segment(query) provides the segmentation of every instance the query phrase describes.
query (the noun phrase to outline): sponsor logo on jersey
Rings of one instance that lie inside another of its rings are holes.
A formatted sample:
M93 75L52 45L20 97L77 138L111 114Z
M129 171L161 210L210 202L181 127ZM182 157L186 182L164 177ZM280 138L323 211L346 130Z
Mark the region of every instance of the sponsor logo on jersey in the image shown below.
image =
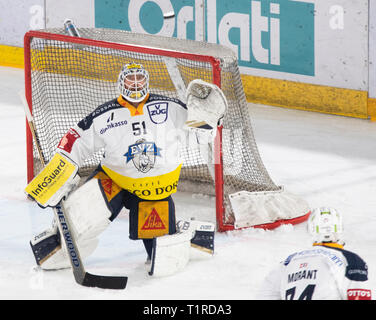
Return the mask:
M151 120L153 123L158 124L164 123L167 119L168 115L168 103L166 102L158 102L160 103L156 103L147 105L148 112Z
M81 136L72 128L70 128L60 141L58 147L58 148L70 153L72 149L74 142Z
M137 189L137 188L136 184L133 184L133 189L132 193L141 198L150 197L166 198L167 196L176 191L178 184L178 180L170 184L166 185L162 187L158 187L152 188L151 186L155 183L151 183L149 188L147 185L143 186L140 184L141 189Z
M169 232L169 206L168 201L143 201L139 203L138 228L138 238L152 238L166 234Z
M355 275L359 275L366 276L368 275L368 273L367 269L349 269L347 272L347 274L351 276Z
M301 257L305 256L318 255L324 256L330 260L335 265L339 267L340 267L346 262L338 255L336 255L334 251L329 249L322 249L318 247L314 248L316 249L305 250L291 255L285 260L284 265L288 265L293 258L297 257Z
M371 290L365 289L348 289L347 292L347 296L348 300L371 300Z
M100 180L103 190L108 201L110 201L122 190L116 183L112 181L112 179L108 177L105 173L101 172L100 172L93 177L99 180Z
M182 164L179 164L175 169L171 171L164 174L153 176L148 176L142 177L132 178L128 176L124 176L112 170L104 165L102 167L108 176L120 187L127 190L142 199L149 200L158 200L166 198L177 190L178 182Z
M97 108L90 114L77 123L78 127L85 131L86 130L87 130L92 126L94 119L100 116L106 112L112 109L117 109L123 107L121 105L117 103L117 99L114 99L102 105Z
M164 229L166 228L158 213L155 208L153 208L150 214L147 218L144 224L141 229L143 230L160 229Z
M126 157L127 164L131 160L139 172L145 173L154 167L156 156L160 156L160 148L158 148L154 142L149 142L144 139L140 139L133 144L128 147L128 152L123 155Z
M100 134L104 134L109 130L113 128L119 127L127 124L128 122L126 120L118 121L113 122L114 118L114 112L112 112L110 116L107 120L107 126L105 128L101 128L100 130Z

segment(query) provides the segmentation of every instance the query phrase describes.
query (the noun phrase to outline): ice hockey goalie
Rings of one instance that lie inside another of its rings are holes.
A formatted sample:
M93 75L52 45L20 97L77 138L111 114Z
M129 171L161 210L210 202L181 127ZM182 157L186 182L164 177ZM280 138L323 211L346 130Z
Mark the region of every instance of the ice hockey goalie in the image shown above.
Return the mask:
M225 106L207 111L208 105L202 104L202 112L198 111L200 106L195 104L191 114L189 100L187 105L180 100L149 93L149 74L142 65L135 63L125 64L119 75L118 82L119 97L101 105L70 129L64 136L57 147L57 155L80 167L86 159L99 150L105 150L100 164L81 186L72 191L75 183L65 184L51 200L40 204L44 206L53 206L61 199L65 199L65 208L73 228L72 232L83 257L90 255L97 246L99 236L118 215L124 207L129 211L129 237L133 240L142 239L147 253L147 260L151 262L149 274L171 274L159 266L163 261L163 252L177 244L180 249L173 251L177 254L188 251L179 266L185 266L193 247L212 256L214 248L214 225L203 222L188 223L190 227L177 229L174 203L172 196L177 190L180 171L182 165L179 153L179 143L189 143L188 139L204 140L207 144L207 137L216 133L213 129L225 112ZM45 269L56 269L69 267L67 253L61 245L60 236L54 222L52 227L31 239L31 246L38 265ZM202 130L190 132L185 124L190 114L190 122L203 123ZM207 96L218 89L207 84ZM206 87L206 83L200 82L202 88ZM206 226L206 232L204 238L202 233Z

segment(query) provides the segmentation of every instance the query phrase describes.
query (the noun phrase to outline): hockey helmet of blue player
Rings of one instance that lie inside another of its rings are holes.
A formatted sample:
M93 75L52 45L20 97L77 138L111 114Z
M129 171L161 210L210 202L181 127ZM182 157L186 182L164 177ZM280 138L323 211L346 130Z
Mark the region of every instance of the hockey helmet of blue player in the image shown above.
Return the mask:
M319 243L324 242L328 242L343 243L343 229L342 216L336 209L332 208L325 207L321 207L313 210L309 218L308 223L308 229L310 233L313 237L314 242Z
M121 71L118 78L118 89L123 98L131 102L141 102L145 98L149 91L149 75L146 69L141 64L135 63L125 64Z

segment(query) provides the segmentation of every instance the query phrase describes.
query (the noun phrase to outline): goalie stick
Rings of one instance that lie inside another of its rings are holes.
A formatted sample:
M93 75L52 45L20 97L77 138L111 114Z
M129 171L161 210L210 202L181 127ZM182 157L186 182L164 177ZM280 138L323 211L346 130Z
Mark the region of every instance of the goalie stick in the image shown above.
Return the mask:
M64 211L64 204L62 199L53 209L56 219L59 231L67 250L75 279L78 284L88 287L96 287L106 289L124 289L127 284L128 277L124 276L108 276L96 275L86 272L80 256L76 242L72 236L70 224L68 219ZM28 124L31 132L43 166L45 166L46 161L41 148L35 129L34 121L24 94L22 90L19 94L23 104Z

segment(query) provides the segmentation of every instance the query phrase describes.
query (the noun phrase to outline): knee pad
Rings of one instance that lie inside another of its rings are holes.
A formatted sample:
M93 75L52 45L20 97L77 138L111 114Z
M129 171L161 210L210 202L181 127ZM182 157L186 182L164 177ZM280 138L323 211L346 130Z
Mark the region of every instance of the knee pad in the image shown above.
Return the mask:
M76 241L86 240L97 237L100 234L106 229L110 222L111 212L103 195L97 179L91 179L71 194L65 202L64 204L66 212L71 223L72 232L75 237Z
M73 192L64 203L65 212L70 222L71 232L77 244L80 254L83 259L91 254L96 248L98 244L98 236L106 229L110 222L111 213L103 196L97 179L91 179ZM46 230L33 238L30 242L37 264L44 269L58 269L70 267L69 256L64 245L61 241L56 223L54 222L52 227Z

